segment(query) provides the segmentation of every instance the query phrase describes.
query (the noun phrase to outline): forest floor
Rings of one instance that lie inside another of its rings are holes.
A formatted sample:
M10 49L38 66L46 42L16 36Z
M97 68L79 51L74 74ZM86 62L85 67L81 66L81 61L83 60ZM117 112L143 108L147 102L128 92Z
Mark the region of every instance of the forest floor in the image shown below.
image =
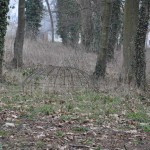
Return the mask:
M12 69L10 65L6 63L5 66L8 70L4 70L5 83L0 84L0 150L150 150L150 96L140 94L139 92L132 94L129 87L117 87L116 91L116 79L122 67L122 51L116 51L115 60L112 64L108 64L107 71L109 78L106 84L101 85L103 91L95 92L92 90L81 90L72 92L56 93L44 93L38 90L33 92L23 92L20 84L22 81L22 74L29 75L31 70L27 69L21 72L21 74L17 75L17 71ZM27 40L26 39L24 47L24 62L26 66L31 66L37 64L41 65L72 66L88 72L93 72L96 64L96 54L92 53L87 53L81 50L77 51L64 47L60 44L40 41L38 42ZM13 57L14 38L7 38L5 51L5 62L9 62ZM147 51L147 79L150 79L150 51ZM125 93L121 93L124 89Z
M39 92L31 93L18 92L21 90L17 85L10 85L5 86L1 85L0 88L0 150L58 150L98 150L150 150L150 105L147 98L138 96L132 97L129 96L125 97L113 96L109 94L92 92L87 92L80 91L72 93L60 94L43 94ZM142 103L146 101L148 103Z

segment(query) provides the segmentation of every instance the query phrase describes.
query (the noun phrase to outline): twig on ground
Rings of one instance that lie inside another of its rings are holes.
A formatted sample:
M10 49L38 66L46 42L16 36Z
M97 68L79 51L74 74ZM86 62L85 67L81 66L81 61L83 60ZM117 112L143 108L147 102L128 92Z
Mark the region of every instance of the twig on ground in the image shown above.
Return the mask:
M68 145L72 147L83 148L90 148L90 146L82 145L74 145L70 144L72 145Z
M125 150L127 150L127 148L125 144L124 146Z

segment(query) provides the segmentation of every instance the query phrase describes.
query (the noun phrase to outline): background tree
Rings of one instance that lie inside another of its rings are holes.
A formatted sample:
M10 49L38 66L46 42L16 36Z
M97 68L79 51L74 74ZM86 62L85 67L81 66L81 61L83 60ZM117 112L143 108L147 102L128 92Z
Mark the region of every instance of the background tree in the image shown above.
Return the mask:
M23 51L24 37L25 21L25 0L19 0L18 15L18 25L15 39L14 46L14 57L12 61L15 68L22 67L23 63Z
M4 46L5 36L7 28L7 14L8 10L9 0L1 0L0 3L0 81L2 78L2 66L3 60L4 50Z
M26 8L25 15L26 13L26 35L27 37L31 37L31 39L36 39L37 36L39 32L39 28L41 27L41 22L43 14L43 4L42 0L26 0L25 6Z
M92 51L98 53L100 48L100 35L101 37L100 31L102 24L101 26L102 21L101 23L102 11L103 6L102 8L102 2L98 0L94 0L92 1L93 3L92 9L93 11L91 13L93 12L93 20L92 18L93 22L93 40Z
M100 31L101 36L100 34L100 39L99 44L100 42L100 48L98 53L96 66L95 68L94 77L98 79L100 77L104 78L105 77L106 67L106 60L108 45L109 30L111 9L111 0L105 0L103 3L103 14L102 12L103 17L101 21L102 21L101 32Z
M80 3L81 15L81 40L82 44L88 52L90 50L93 42L93 18L92 14L93 16L92 4L92 0L79 0L78 2Z
M111 5L112 9L111 7L111 18L110 25L109 38L108 45L107 56L107 60L110 61L114 58L114 52L116 44L117 43L120 30L121 26L121 0L116 0L112 2Z
M135 42L136 30L138 22L139 4L139 0L126 0L125 3L124 21L123 26L124 30L123 31L123 56L124 60L123 65L123 78L125 82L130 83L135 80L135 75L134 77L135 69L135 57L134 59L135 53Z
M49 2L48 0L45 0L48 10L48 11L50 18L51 25L52 37L52 42L54 42L54 23L52 13Z
M58 36L59 34L62 40L62 43L65 45L72 45L70 46L75 47L78 43L79 39L80 23L80 14L78 5L76 1L74 0L57 0L57 30Z
M148 28L148 24L150 13L150 1L145 0L141 0L141 4L139 14L139 19L138 23L136 36L135 41L135 70L136 84L138 88L145 89L146 81L146 70L145 53L145 44L146 36Z

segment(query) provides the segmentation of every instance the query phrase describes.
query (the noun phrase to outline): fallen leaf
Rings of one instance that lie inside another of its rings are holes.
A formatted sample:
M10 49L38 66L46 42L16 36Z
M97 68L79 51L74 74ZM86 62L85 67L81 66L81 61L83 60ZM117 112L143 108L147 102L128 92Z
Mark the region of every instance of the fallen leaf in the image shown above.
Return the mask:
M15 127L15 124L13 123L5 123L5 126L8 127Z

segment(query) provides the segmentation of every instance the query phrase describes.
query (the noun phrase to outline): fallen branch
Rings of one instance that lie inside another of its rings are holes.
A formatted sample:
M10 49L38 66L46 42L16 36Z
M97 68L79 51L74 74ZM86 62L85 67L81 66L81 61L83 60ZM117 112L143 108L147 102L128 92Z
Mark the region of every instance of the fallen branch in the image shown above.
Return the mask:
M68 145L72 147L83 148L90 148L90 146L82 145Z
M125 150L127 150L127 148L125 144L124 146Z

